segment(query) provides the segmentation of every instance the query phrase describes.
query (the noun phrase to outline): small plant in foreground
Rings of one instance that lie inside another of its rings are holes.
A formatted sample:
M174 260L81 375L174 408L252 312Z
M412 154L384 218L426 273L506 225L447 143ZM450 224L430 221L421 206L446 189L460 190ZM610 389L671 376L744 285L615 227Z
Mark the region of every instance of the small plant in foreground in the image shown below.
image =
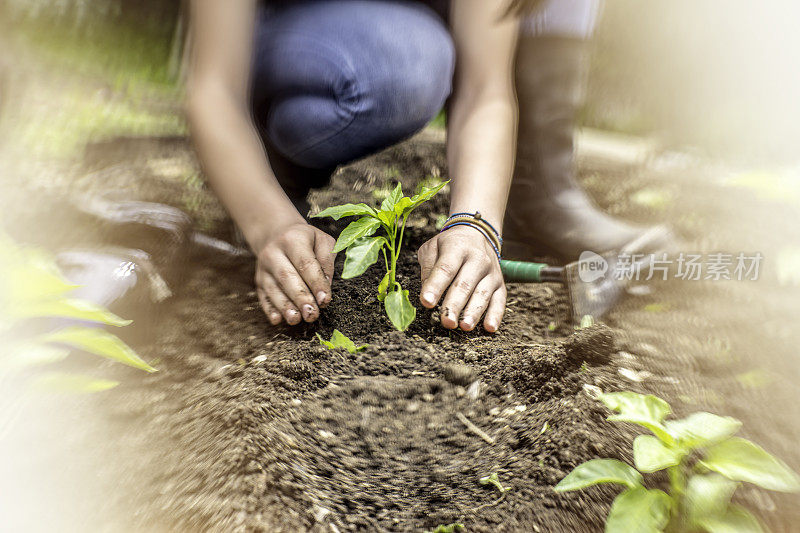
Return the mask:
M731 503L732 495L741 482L749 482L766 489L785 492L800 491L800 478L783 463L750 441L733 436L742 425L738 420L700 411L680 420L664 420L672 412L668 403L655 396L624 392L600 394L599 399L610 409L619 413L608 417L609 421L633 423L647 428L654 435L638 435L633 443L634 468L621 461L613 459L594 459L579 465L554 488L558 492L578 490L600 483L615 483L627 487L614 501L606 521L606 532L663 531L752 532L763 531L757 519L744 509ZM661 490L645 488L641 473L652 473L666 469L669 479L669 494Z
M367 345L356 346L355 343L337 329L335 329L330 340L330 341L325 340L317 333L316 335L321 345L329 349L334 349L341 348L346 350L350 353L355 353L363 350L367 348Z
M340 234L334 248L335 253L346 249L346 255L342 278L347 279L356 277L362 274L383 255L386 272L378 287L377 299L383 303L388 317L396 329L403 331L407 329L416 317L416 309L410 302L407 290L403 290L396 278L396 265L402 245L404 231L409 216L415 208L431 198L449 182L444 182L431 187L422 187L421 192L412 197L404 197L400 183L383 201L379 210L364 204L348 204L327 208L313 217L330 217L338 221L341 217L357 216L361 217L347 226ZM372 236L381 228L385 235Z
M446 525L440 525L433 530L428 533L457 533L465 529L464 525L459 523L453 523Z
M584 315L581 320L579 325L577 329L583 329L588 328L594 325L595 323L594 317L591 315Z
M73 350L77 350L107 358L147 372L156 371L119 338L98 326L122 327L132 323L90 302L72 297L69 293L77 288L62 277L53 259L40 250L20 246L0 232L0 336L3 342L0 346L0 376L7 370L18 372L59 362L67 358ZM97 392L113 388L118 382L77 374L58 372L42 372L35 375L33 383L37 388L68 392ZM48 322L65 324L46 332L29 325Z
M488 476L483 477L479 479L480 484L485 485L491 484L497 488L501 493L505 493L506 491L511 490L510 487L505 487L501 484L499 480L499 476L497 472L494 472Z

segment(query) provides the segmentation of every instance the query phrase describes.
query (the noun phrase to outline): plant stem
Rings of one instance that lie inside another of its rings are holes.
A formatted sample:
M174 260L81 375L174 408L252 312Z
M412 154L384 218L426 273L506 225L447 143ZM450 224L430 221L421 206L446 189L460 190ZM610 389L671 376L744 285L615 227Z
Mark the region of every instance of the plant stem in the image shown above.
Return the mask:
M389 273L389 286L393 291L396 281L396 272L397 248L397 231L396 216L395 218L395 223L391 225L390 230L391 235L389 240L391 244L390 243L391 260L387 268Z
M683 504L686 480L683 464L678 464L667 469L670 483L670 496L673 500L672 515L670 522L675 524L679 524L683 511Z
M392 279L393 287L396 282L395 278L396 274L396 265L403 242L404 232L407 221L407 216L405 216L400 227L400 231L399 240L395 242L395 247L393 256L392 267ZM395 221L395 236L397 232L397 222L398 220L396 216Z
M385 247L381 249L383 256L385 264L386 272L389 273L390 271L389 263L388 260Z

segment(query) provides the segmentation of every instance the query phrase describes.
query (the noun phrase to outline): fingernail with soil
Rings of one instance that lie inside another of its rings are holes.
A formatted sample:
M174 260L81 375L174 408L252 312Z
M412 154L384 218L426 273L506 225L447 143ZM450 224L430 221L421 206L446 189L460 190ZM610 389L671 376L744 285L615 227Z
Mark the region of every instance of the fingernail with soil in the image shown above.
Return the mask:
M485 328L487 332L493 333L497 331L498 327L497 325L491 322L489 322L485 324Z
M280 315L276 313L272 313L269 315L269 319L272 325L276 325L280 323L281 319Z
M443 323L444 325L444 320L446 320L450 322L456 322L456 320L452 313L449 310L445 309L442 313ZM450 326L449 324L444 326L449 328L458 326L457 325L457 323L455 326Z
M302 308L303 314L303 318L307 321L308 321L312 320L314 312L314 307L309 304L305 304Z
M474 325L474 321L475 322L473 318L469 316L465 316L462 320L462 324L464 328L464 329L469 330L473 329Z
M321 306L325 304L325 301L327 296L326 292L322 291L321 291L317 294L316 299L317 297L317 303Z
M287 311L287 322L291 324L296 324L298 320L299 316L299 315L298 311L297 311L293 309Z
M423 302L432 305L435 303L435 297L433 293L431 292L425 292L422 296Z

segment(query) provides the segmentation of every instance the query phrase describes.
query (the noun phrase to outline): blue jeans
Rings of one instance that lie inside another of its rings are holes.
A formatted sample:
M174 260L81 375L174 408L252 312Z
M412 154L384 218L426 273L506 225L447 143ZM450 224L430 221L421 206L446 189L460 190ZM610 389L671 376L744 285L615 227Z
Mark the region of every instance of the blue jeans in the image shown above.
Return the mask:
M403 140L423 128L441 109L450 93L455 60L454 46L447 28L440 15L423 3L403 0L303 0L267 7L259 17L254 47L252 93L254 119L267 149L271 164L281 184L296 204L301 204L310 188L325 185L336 166L362 157Z

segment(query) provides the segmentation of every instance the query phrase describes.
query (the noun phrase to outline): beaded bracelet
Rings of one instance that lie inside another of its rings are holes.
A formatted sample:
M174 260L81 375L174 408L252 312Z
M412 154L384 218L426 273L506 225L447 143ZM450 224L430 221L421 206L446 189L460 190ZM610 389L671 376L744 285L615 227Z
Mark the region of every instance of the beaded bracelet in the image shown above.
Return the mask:
M484 219L479 211L474 212L476 213L461 212L452 214L448 217L447 221L457 217L469 217L476 220L479 220L488 225L491 230L494 234L500 241L502 244L502 239L499 233L495 227L485 219Z
M496 229L489 222L482 219L480 213L476 212L474 215L470 213L457 213L449 217L440 232L443 232L455 226L468 226L473 228L482 233L494 250L499 261L501 257L502 239Z
M502 240L491 225L485 221L479 218L475 218L471 216L466 216L460 215L458 216L450 217L445 223L445 225L449 225L455 222L465 222L477 226L484 230L492 241L498 248L502 248Z

